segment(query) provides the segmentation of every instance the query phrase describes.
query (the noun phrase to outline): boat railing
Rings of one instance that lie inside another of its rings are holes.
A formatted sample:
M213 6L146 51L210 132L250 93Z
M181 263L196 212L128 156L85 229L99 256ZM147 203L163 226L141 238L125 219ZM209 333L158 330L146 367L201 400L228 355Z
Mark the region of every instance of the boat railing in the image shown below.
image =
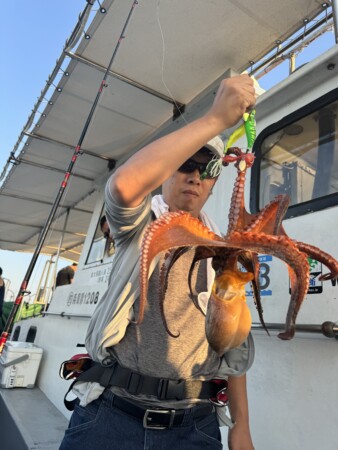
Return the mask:
M338 340L338 322L326 321L321 324L296 324L295 328L296 332L304 333L321 334L329 338L334 338ZM68 318L79 318L90 319L92 315L88 314L77 314L65 312L54 312L44 311L42 315L58 316ZM284 323L265 323L267 331L282 331L286 325ZM258 323L252 323L251 330L266 331L262 324Z
M89 319L91 318L91 314L79 314L64 312L53 312L45 311L41 314L44 316L48 316L46 315L53 316L58 316L70 319L71 318L80 318Z
M321 324L295 324L295 331L300 333L304 333L321 334L329 338L334 338L338 340L338 322L326 321ZM284 330L286 324L282 323L265 323L267 331L276 331L276 332ZM251 330L265 331L265 329L261 323L252 323Z

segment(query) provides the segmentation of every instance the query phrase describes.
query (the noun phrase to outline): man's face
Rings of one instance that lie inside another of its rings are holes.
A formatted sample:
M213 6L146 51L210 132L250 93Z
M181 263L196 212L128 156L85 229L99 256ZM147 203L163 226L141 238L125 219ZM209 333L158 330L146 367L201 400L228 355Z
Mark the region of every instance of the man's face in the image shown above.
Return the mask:
M169 206L169 210L172 211L182 210L188 212L195 217L198 217L203 206L207 200L216 181L216 179L206 179L202 181L197 167L192 173L184 173L177 171L167 180L163 183L163 193L164 199ZM211 159L206 155L201 153L197 153L189 159L199 163L208 163Z

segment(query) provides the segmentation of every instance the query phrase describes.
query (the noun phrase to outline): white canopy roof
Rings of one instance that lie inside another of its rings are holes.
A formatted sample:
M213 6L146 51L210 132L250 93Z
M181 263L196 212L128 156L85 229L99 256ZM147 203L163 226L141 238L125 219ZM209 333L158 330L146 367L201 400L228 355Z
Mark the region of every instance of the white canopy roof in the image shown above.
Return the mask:
M279 41L283 42L297 30L303 29L306 18L309 22L323 10L322 2L315 0L254 0L151 0L135 2L131 0L107 0L100 3L107 11L90 12L91 5L87 4L78 24L63 51L11 154L12 166L8 163L3 170L3 182L0 192L0 245L2 249L30 252L34 251L41 230L47 219L74 151L82 133L104 75L132 5L134 9L118 49L94 115L81 147L85 154L79 156L69 184L41 252L48 254L56 253L65 223L65 213L69 210L62 247L62 256L77 261L98 194L96 188L108 174L108 160L122 160L159 135L180 126L201 114L212 101L215 88L228 69L240 72L256 65L263 56L276 49ZM184 119L178 117L175 112L180 105L185 105Z

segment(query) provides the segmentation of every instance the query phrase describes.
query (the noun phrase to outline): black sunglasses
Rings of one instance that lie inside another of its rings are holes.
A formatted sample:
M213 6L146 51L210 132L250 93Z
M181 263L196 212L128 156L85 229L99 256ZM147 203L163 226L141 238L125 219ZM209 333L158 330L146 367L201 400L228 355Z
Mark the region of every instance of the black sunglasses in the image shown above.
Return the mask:
M195 161L191 159L189 159L183 163L177 170L182 173L187 174L192 173L197 169L200 175L202 175L206 170L208 163L200 163Z

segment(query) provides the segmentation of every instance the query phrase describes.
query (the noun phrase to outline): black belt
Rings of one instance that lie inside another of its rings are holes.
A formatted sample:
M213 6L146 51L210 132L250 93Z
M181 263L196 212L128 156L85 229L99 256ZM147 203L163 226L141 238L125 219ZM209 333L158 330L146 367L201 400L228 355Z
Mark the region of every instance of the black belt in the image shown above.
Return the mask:
M126 389L131 395L151 395L156 397L160 400L180 400L192 398L207 399L215 397L220 389L220 386L211 381L183 380L174 380L143 375L116 364L110 367L104 367L100 365L96 365L82 374L77 380L80 381L95 381L106 387L114 386Z
M188 410L194 420L199 418L199 419L211 414L214 410L214 406L210 403L208 404L195 406L187 410L183 409L151 409L137 405L134 403L121 398L114 395L113 405L125 413L141 420L143 424L144 428L157 429L168 429L182 424Z
M67 409L72 410L74 407L74 402L66 399L68 393L72 388L74 383L78 381L88 382L86 381L96 382L104 387L108 388L113 386L125 389L132 395L150 395L155 397L160 400L180 400L192 398L197 399L211 399L216 397L220 390L224 389L226 382L225 380L222 386L212 381L184 380L174 380L143 375L126 368L120 366L116 363L109 367L105 367L99 364L95 363L92 367L81 374L70 387L65 396L64 402Z

